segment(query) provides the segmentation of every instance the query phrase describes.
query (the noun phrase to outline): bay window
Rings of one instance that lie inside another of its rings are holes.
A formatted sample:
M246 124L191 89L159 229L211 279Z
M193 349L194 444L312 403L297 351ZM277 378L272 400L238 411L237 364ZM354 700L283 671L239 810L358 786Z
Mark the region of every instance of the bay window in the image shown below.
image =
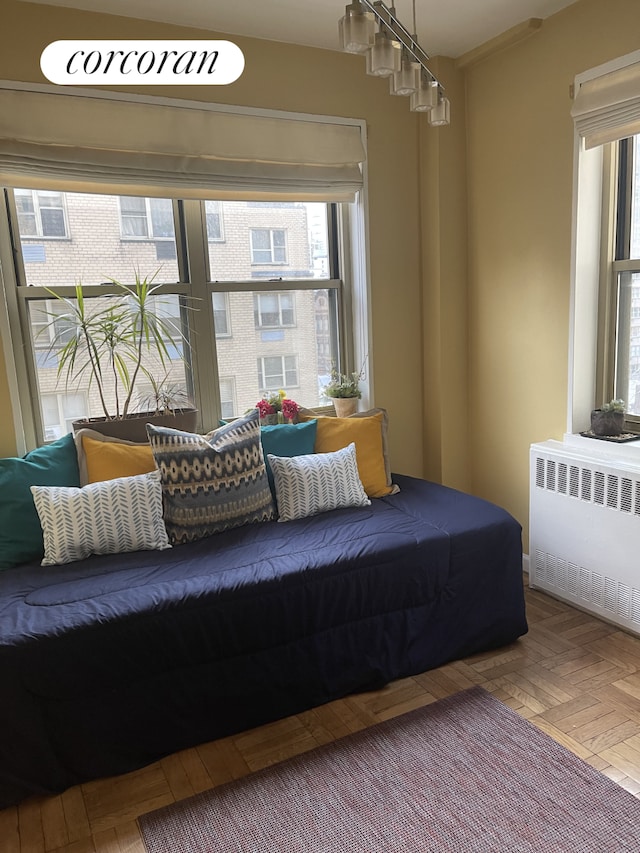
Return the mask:
M159 285L158 297L167 300L168 315L190 344L169 351L166 385L188 395L200 413L200 428L210 430L221 418L244 413L275 382L295 388L295 400L310 407L321 403L319 389L330 365L345 373L363 362L370 349L364 203L365 124L360 120L289 113L95 90L63 91L60 87L0 81L0 112L5 118L6 145L0 153L0 257L5 307L0 306L0 321L18 448L26 450L63 428L68 418L63 400L50 395L75 394L66 408L98 415L90 387L58 388L56 344L39 336L53 291L74 299L76 284L82 283L87 300L98 303L117 290L113 282L132 283L136 274ZM93 129L100 127L99 147ZM368 378L362 384L367 399Z
M162 285L156 306L164 318L190 341L190 348L169 346L162 391L193 403L201 411L203 429L211 429L220 417L230 418L252 407L264 392L284 388L304 406L319 406L321 379L327 372L327 362L340 363L339 330L344 321L343 284L338 266L337 221L341 206L319 202L297 202L285 205L270 202L218 201L215 208L226 223L225 241L210 241L211 209L205 201L126 197L107 194L59 193L75 237L36 267L22 263L22 251L30 235L23 233L17 202L21 192L5 189L5 212L11 229L18 237L14 273L21 318L28 342L27 363L38 437L50 441L70 425L69 412L76 418L101 415L98 398L87 380L77 388L61 388L57 375L57 349L65 344L64 320L54 320L63 307L47 289L71 297L74 283L81 279L89 299L101 305L114 289L110 281L131 282L136 271ZM271 229L258 228L262 234L289 233L291 257L296 275L279 278L276 292L268 279L251 277L253 256L246 237L268 220L275 226ZM176 258L160 263L147 238L161 235L176 242ZM137 401L140 411L150 407L148 397ZM159 365L147 364L156 374ZM199 393L205 387L210 397Z

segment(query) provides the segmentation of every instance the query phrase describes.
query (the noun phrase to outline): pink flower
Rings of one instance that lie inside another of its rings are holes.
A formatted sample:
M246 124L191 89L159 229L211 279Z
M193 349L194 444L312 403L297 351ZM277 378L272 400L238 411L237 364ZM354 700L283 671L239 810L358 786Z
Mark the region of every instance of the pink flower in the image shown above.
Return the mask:
M292 400L288 399L283 399L282 404L282 412L285 419L292 421L298 413L299 409L299 405Z
M257 402L256 407L258 408L261 419L269 415L275 414L276 412L273 406L265 399L262 399Z

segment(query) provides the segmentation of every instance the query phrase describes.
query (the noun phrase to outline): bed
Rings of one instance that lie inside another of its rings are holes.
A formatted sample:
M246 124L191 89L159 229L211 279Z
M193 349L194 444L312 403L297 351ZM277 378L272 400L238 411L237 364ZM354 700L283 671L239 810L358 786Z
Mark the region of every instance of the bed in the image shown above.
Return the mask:
M0 572L0 670L3 685L0 706L0 808L34 794L53 793L90 779L126 772L153 762L166 754L290 715L356 691L367 690L477 652L510 643L527 631L524 605L520 524L507 512L486 501L416 478L394 475L400 493L372 500L370 506L341 509L283 524L276 521L247 525L168 550L97 556L44 569L37 561Z

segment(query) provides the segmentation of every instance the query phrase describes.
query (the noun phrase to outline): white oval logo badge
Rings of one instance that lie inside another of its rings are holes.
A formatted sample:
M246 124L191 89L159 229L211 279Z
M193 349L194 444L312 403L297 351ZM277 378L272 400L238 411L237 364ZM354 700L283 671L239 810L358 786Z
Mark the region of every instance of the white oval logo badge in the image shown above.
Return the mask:
M60 85L228 85L238 79L244 70L244 56L238 45L226 40L140 40L58 40L48 45L41 54L40 66L43 73L50 82Z

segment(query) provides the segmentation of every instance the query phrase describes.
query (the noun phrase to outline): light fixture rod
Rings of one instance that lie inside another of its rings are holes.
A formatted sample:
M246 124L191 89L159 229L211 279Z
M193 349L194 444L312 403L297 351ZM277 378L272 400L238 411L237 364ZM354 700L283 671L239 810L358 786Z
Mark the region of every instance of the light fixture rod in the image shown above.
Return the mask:
M429 79L438 84L442 93L444 93L444 88L427 66L429 56L416 41L414 37L395 16L394 12L381 0L360 0L361 5L367 8L375 17L377 21L390 31L393 35L420 66Z

